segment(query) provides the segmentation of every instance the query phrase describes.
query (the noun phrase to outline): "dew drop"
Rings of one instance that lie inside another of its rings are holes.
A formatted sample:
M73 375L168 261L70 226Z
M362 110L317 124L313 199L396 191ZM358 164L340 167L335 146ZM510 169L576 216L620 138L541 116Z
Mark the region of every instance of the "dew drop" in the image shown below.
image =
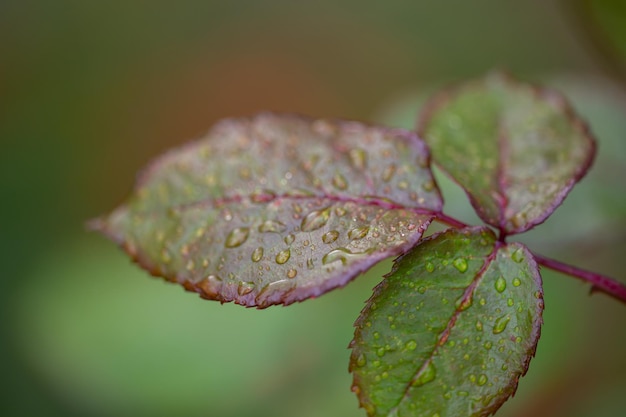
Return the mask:
M225 243L225 247L229 248L233 248L241 246L247 239L249 234L249 228L245 227L240 227L232 230L226 238Z
M328 221L330 217L330 208L318 210L313 211L303 218L301 225L301 230L304 232L310 232L318 229L324 226Z
M221 289L222 284L222 280L219 276L215 275L210 275L207 277L198 284L198 286L202 291L206 297L213 299L217 298Z
M284 264L289 260L291 253L290 254L290 249L286 249L282 251L281 251L276 255L275 259L276 263L280 264Z
M417 347L417 343L413 340L411 340L407 342L405 346L407 350L411 350L411 351L416 349Z
M497 291L501 293L505 291L506 287L506 282L504 278L503 277L499 277L496 281L494 286Z
M366 168L367 164L367 155L366 151L360 148L353 148L348 153L351 164L357 169L362 170Z
M386 351L384 347L379 347L376 352L377 356L382 357L385 355Z
M494 334L498 334L503 332L506 328L510 320L510 316L502 316L498 318L497 318L494 324L493 331Z
M168 250L164 248L161 252L161 260L164 264L168 264L170 263L172 259L170 254Z
M285 244L289 245L293 243L295 240L296 236L294 234L290 234L286 236L285 236L283 240L284 240Z
M307 267L309 270L314 269L314 262L312 258L309 258L307 261Z
M512 298L508 298L507 301L507 305L510 307L514 305L514 300Z
M351 240L357 240L361 239L365 237L369 231L369 227L367 226L362 226L364 227L360 227L352 229L348 232L348 238Z
M189 259L186 265L186 269L191 272L192 271L195 269L195 262L191 259Z
M426 191L429 192L433 190L435 188L435 184L433 180L427 180L422 184L422 188Z
M514 278L512 282L513 284L513 286L518 287L521 285L521 280L518 278Z
M296 277L297 273L297 270L295 269L289 269L287 273L287 277L292 279Z
M370 251L363 253L352 253L349 249L341 247L333 250L329 252L322 258L322 262L324 265L340 260L342 264L346 264L351 259L360 257L364 254L370 252Z
M346 178L342 175L343 174L337 173L333 176L332 181L332 185L339 190L346 190L348 186L348 184Z
M425 269L429 272L433 272L435 268L434 264L431 262L427 262Z
M456 301L455 306L458 311L463 311L467 309L471 306L473 302L473 298L471 294L467 297L466 298L464 294Z
M264 252L264 248L262 247L258 247L252 252L251 259L254 262L258 262L262 259Z
M458 258L453 261L454 268L455 267L459 272L464 273L468 268L468 264L466 259L464 258Z
M266 220L259 226L258 231L262 233L274 232L275 233L281 233L285 231L287 227L286 226L286 225L278 221L270 220Z
M511 258L514 262L519 263L520 263L525 259L523 251L521 248L519 248L512 253Z
M390 164L390 165L386 167L383 171L382 176L382 178L384 182L388 182L392 179L395 174L397 168L395 164Z
M322 241L327 244L329 244L335 241L336 241L339 236L339 232L335 230L333 230L326 233L322 236Z
M360 354L357 358L356 361L356 365L359 367L363 367L366 363L367 362L366 358L364 354Z
M477 331L482 331L483 329L483 324L482 322L478 320L475 325Z
M478 378L477 382L479 386L482 386L486 384L488 379L486 375L482 374L478 377Z
M420 286L417 290L420 294L424 294L426 292L427 288L424 286Z
M429 361L426 366L418 375L412 382L412 386L421 386L425 384L434 380L436 376L436 369L432 362L433 361Z
M239 283L237 291L240 296L244 296L244 295L248 294L254 290L255 284L252 282L245 282L243 281Z
M488 341L483 344L483 345L485 349L489 350L491 349L493 345L491 341Z

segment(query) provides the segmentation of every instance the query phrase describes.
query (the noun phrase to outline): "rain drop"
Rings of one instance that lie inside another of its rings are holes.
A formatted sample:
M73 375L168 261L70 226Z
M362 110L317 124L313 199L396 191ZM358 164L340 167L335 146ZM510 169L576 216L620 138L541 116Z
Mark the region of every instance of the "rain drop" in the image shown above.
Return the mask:
M240 227L232 230L226 238L225 247L229 248L233 248L241 246L247 239L249 234L249 228L245 227Z
M521 285L521 280L518 278L514 278L512 282L513 284L513 286L518 287Z
M292 279L296 277L297 273L297 270L295 269L289 269L287 273L287 277Z
M356 365L359 367L363 367L366 363L366 358L364 354L361 354L357 357L356 361Z
M436 369L431 360L426 365L426 366L418 375L412 382L412 386L421 386L425 384L434 380L436 376Z
M429 192L433 190L435 188L435 184L433 180L427 180L422 184L422 188L426 191Z
M494 286L497 291L501 293L505 291L506 287L506 282L504 278L503 277L499 277L496 281Z
M348 238L351 240L357 240L361 239L365 237L369 231L369 227L367 226L362 226L364 227L360 227L352 229L348 232Z
M346 190L348 186L347 180L346 180L344 176L339 173L336 173L333 178L332 181L333 186L339 190Z
M322 241L327 244L329 244L335 241L336 241L339 236L339 232L335 230L333 230L326 233L322 236Z
M367 155L366 151L360 148L353 148L348 153L350 160L351 164L356 168L362 170L366 168L367 164Z
M478 378L477 382L479 386L481 386L485 385L488 379L486 375L482 374L478 377Z
M346 248L341 247L333 250L327 253L322 259L322 263L325 265L339 260L345 265L351 259L360 257L364 253L354 253Z
M272 232L277 233L281 233L285 231L287 227L286 226L286 225L278 221L270 220L266 220L259 226L258 231L262 233Z
M464 258L458 258L453 261L454 268L455 267L459 272L464 273L468 268L468 264L466 259Z
M290 234L286 236L285 236L283 240L284 240L285 244L289 245L295 241L296 236L294 234Z
M519 248L512 253L511 258L514 262L519 263L520 263L525 259L523 251L521 248Z
M262 247L258 247L252 252L251 259L254 262L258 262L262 259L264 252L264 248Z
M221 289L222 284L222 280L219 276L215 275L209 275L208 277L201 281L198 285L203 292L206 297L213 299L217 298Z
M405 346L407 350L411 350L411 351L416 349L417 347L417 343L413 340L411 340L407 342Z
M395 174L397 168L395 164L391 164L385 168L382 175L382 178L384 182L388 182L392 179Z
M289 260L291 253L290 254L290 249L286 249L284 250L279 252L275 257L276 263L280 264L284 264Z
M494 324L493 331L494 334L498 334L503 332L506 328L510 320L510 316L502 316L498 318L497 318Z
M324 226L328 221L330 217L330 208L318 210L313 211L306 216L302 221L301 226L301 230L304 232L310 232L318 229Z
M435 268L434 264L432 262L428 262L425 267L428 272L433 272Z
M455 305L457 310L459 311L463 311L467 309L472 305L473 301L471 294L467 297L466 298L464 294L457 300Z
M240 296L244 296L244 295L248 294L254 290L255 284L252 282L245 282L243 281L239 283L237 291Z

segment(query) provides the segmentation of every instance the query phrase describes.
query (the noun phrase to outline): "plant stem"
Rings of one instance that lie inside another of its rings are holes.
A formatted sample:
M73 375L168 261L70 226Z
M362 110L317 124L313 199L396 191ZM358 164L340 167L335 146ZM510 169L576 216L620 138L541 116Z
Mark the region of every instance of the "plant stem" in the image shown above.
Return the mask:
M620 282L614 279L604 275L582 269L568 264L533 253L535 259L537 263L543 266L565 274L589 283L592 285L591 292L600 291L626 304L626 284ZM461 221L440 212L436 214L436 220L455 228L462 228L469 226Z
M613 297L626 304L626 285L612 278L603 275L578 268L537 254L533 254L537 263L546 267L592 284L591 292L598 291L603 292L608 295Z
M435 219L441 223L446 224L449 226L456 228L464 228L469 226L465 223L461 221L447 215L441 212L438 213L436 213L436 217Z

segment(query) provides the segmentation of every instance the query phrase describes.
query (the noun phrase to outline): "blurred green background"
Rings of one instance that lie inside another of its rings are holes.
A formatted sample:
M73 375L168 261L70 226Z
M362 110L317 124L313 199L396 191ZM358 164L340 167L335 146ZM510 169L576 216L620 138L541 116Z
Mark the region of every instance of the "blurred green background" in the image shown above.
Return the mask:
M532 0L414 1L250 1L89 1L1 0L0 5L0 246L0 368L3 379L0 394L1 416L361 416L347 370L352 323L390 262L381 264L345 288L302 304L259 311L204 301L178 287L148 277L111 243L84 230L84 221L114 208L130 191L135 173L159 152L202 135L218 118L250 114L265 109L356 119L410 127L427 93L451 81L477 76L494 67L507 68L519 76L561 88L590 123L601 144L594 168L551 219L522 238L541 253L626 280L623 268L626 239L626 7L622 0L558 1ZM545 324L537 354L515 397L504 406L498 416L619 416L626 411L626 307L603 295L588 296L588 285L545 270ZM463 195L442 178L449 212L466 220L473 218Z

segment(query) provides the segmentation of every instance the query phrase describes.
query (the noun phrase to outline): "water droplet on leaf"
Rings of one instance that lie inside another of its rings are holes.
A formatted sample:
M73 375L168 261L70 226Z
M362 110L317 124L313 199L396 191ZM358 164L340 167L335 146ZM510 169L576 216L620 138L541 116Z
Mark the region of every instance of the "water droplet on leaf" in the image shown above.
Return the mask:
M333 186L339 190L346 190L348 186L347 180L346 180L344 176L339 173L336 173L333 178L332 181Z
M326 233L322 236L322 241L327 244L329 244L335 241L336 241L339 236L339 232L335 230L333 230Z
M255 284L252 282L243 282L243 281L239 283L237 293L241 296L248 294L254 290Z
M514 251L511 256L511 259L517 263L521 263L525 258L524 259L524 254L522 249L518 249Z
M497 318L494 324L493 331L494 334L498 334L503 332L506 328L510 320L510 316L502 316L498 318Z
M499 277L496 281L494 286L497 291L501 293L505 291L506 287L506 282L504 278L503 277Z
M318 229L324 226L328 221L330 217L330 208L325 209L313 211L306 216L303 220L301 224L301 230L304 232L310 232Z
M362 226L364 227L360 227L352 229L348 232L348 238L351 240L357 240L361 239L365 237L369 231L369 227L367 226Z
M277 233L281 233L285 231L287 227L286 226L286 225L278 221L270 220L266 220L258 228L259 232L265 233L272 232Z
M262 247L258 247L252 252L251 259L254 262L258 262L262 259L264 252L264 248Z
M286 249L282 251L281 251L277 254L275 259L277 264L283 264L287 262L290 258L291 254L290 249Z
M436 369L432 362L433 361L429 361L426 366L412 382L412 386L421 386L425 384L434 380L436 376Z
M468 264L465 258L458 258L454 260L453 264L454 266L459 272L464 273L468 268Z
M230 248L234 248L240 246L247 240L249 233L249 228L245 227L240 227L232 230L226 238L225 243L225 247Z

